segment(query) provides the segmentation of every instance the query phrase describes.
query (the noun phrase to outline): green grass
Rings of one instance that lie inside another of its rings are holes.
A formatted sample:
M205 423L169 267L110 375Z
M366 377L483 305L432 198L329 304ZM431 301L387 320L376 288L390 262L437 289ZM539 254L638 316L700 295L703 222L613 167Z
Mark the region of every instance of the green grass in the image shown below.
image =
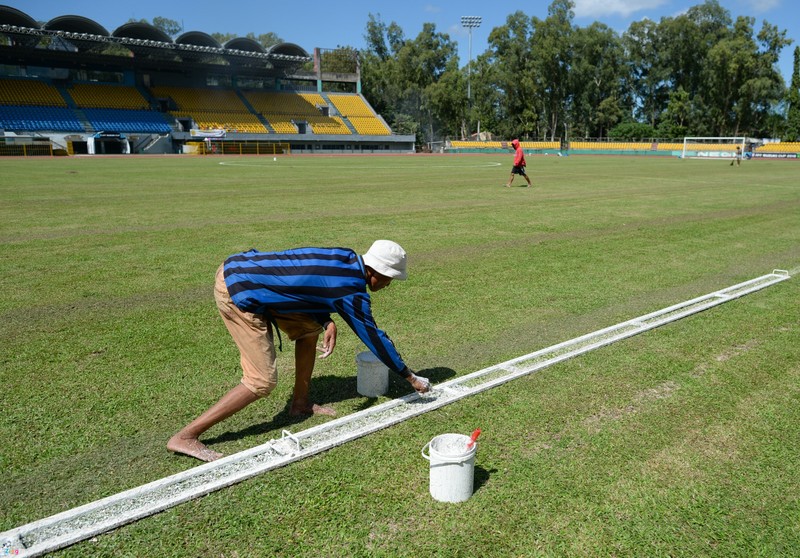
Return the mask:
M364 252L376 237L398 240L410 254L410 278L372 296L376 317L411 366L439 382L770 272L775 267L800 272L800 166L790 161L751 161L735 169L722 162L602 157L534 157L528 165L536 188L505 188L511 158L490 156L376 157L77 158L0 160L0 378L2 382L0 532L195 466L195 461L167 453L167 438L239 381L238 354L214 309L212 275L227 254L253 247L266 250L308 245L349 246ZM57 552L58 556L791 556L800 546L800 283L795 279L599 350ZM278 359L282 378L275 393L208 431L204 439L217 451L233 453L326 421L317 417L297 422L285 413L292 386L293 352L288 345ZM471 500L459 505L437 503L428 496L428 464L418 452L434 435L469 431L483 428L476 463L476 490ZM371 404L355 391L355 355L364 348L343 325L335 355L317 365L311 394L343 416ZM393 379L388 397L407 394L407 384Z

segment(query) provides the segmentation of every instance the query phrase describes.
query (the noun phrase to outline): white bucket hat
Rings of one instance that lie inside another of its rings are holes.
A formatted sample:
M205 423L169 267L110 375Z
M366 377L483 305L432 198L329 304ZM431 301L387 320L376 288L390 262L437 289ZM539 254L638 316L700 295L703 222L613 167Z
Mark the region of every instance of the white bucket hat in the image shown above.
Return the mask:
M406 253L400 245L390 240L377 240L372 245L366 254L363 255L364 264L370 267L380 274L393 279L404 280L407 278L407 262Z

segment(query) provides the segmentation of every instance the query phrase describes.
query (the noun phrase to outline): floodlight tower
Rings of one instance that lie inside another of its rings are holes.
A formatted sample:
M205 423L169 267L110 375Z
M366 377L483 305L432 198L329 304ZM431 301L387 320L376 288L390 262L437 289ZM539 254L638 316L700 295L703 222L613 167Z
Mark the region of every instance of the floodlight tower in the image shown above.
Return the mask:
M471 52L472 38L472 30L479 27L482 22L482 16L461 16L461 25L469 30L469 51L468 74L468 100L471 100L471 86L470 82L471 74L471 62L472 56Z

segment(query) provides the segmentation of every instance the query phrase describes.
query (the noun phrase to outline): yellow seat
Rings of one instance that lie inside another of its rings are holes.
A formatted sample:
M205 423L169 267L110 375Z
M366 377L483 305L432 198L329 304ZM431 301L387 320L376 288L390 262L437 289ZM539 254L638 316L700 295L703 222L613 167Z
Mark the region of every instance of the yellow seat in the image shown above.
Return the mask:
M51 85L42 81L32 79L0 78L0 104L9 105L44 106L63 107L67 107L67 103L58 90L58 89Z
M78 107L83 108L109 108L139 110L146 110L150 108L149 103L136 88L128 86L118 85L90 84L75 84L68 91Z

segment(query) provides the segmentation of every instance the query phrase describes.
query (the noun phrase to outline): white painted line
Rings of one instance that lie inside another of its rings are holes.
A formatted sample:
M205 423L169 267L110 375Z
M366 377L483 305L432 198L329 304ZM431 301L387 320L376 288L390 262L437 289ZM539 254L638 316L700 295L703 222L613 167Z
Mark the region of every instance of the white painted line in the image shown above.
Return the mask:
M462 169L467 168L480 169L495 168L504 165L500 162L478 162L471 164L415 164L393 165L358 165L356 164L346 167L348 171L362 170L366 171L392 169L450 169L457 168ZM277 163L273 162L267 162L221 161L217 165L232 167L254 167L263 168L272 167ZM292 165L291 156L287 156L280 168L301 168L300 164ZM325 176L330 176L327 172Z
M0 544L8 541L8 547L23 557L38 556L67 546L265 472L297 461L406 420L492 388L552 365L767 287L791 278L786 270L775 270L769 274L605 328L434 386L432 393L423 396L413 393L294 434L284 429L281 438L130 490L0 533Z

